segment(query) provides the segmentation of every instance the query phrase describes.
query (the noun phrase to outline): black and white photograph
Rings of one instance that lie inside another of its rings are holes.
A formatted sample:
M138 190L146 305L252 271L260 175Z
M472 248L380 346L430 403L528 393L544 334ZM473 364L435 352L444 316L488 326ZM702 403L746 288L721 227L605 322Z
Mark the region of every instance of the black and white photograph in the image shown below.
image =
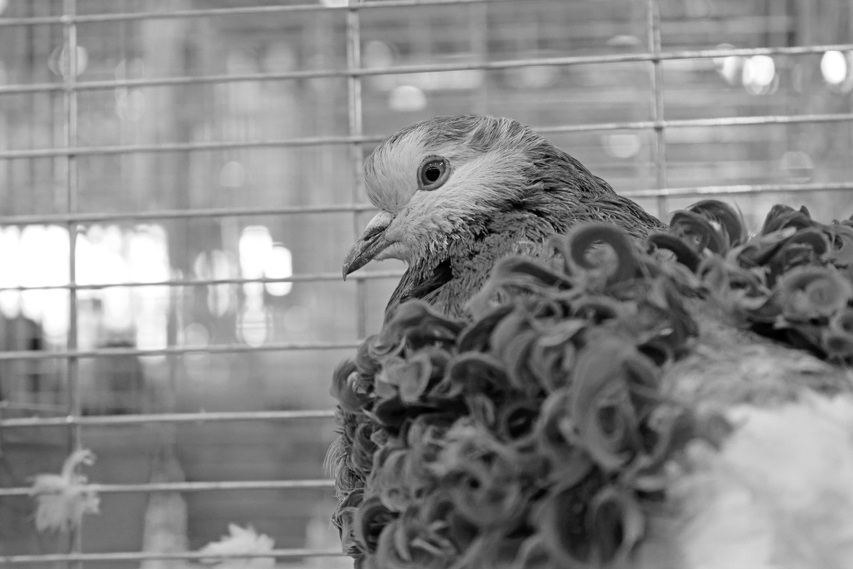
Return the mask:
M853 0L0 0L0 567L32 569L853 569Z

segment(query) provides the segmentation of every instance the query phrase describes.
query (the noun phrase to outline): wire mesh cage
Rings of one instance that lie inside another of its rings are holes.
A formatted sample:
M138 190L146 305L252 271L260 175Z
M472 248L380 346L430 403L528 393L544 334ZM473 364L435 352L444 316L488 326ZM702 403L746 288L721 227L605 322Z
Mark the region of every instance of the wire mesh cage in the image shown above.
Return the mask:
M548 137L628 196L661 217L701 196L716 195L736 204L754 227L774 200L806 205L819 219L853 214L853 3L837 0L413 0L286 2L251 0L0 0L0 561L8 565L183 566L204 560L254 556L257 566L347 566L328 521L333 495L322 461L333 434L329 379L335 365L381 324L384 305L403 268L386 261L341 282L339 262L372 213L360 180L362 159L380 140L410 122L441 114L482 113L515 117ZM80 511L99 499L99 513L55 515L37 490L41 474L58 473ZM255 544L254 554L207 546L229 532Z

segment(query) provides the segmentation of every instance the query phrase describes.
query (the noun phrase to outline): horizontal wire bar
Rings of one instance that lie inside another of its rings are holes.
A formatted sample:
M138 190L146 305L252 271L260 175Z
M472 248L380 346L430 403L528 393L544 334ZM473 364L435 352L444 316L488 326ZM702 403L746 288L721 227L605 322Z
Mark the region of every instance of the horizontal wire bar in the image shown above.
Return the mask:
M127 80L81 81L69 86L59 83L52 83L25 85L13 85L0 87L0 95L58 91L82 91L140 87L154 87L254 81L268 81L375 76L439 72L480 70L489 71L539 66L565 66L595 64L654 62L687 59L703 59L735 56L774 55L798 55L819 54L828 51L853 51L853 44L828 44L822 45L787 47L771 47L694 50L654 53L605 54L581 56L546 57L486 62L468 62L410 65L390 67L329 70L316 70L264 73L215 75L192 77L180 77Z
M663 196L680 197L685 197L705 195L722 195L755 194L767 192L790 192L797 193L802 192L831 191L853 190L853 181L848 182L801 184L767 184L691 187L628 191L619 191L620 195L632 198L647 198Z
M208 412L125 415L101 416L76 416L70 415L50 418L34 417L4 419L0 420L0 428L43 427L62 427L72 425L79 425L83 427L98 426L127 426L169 423L174 424L251 421L269 421L327 419L334 417L334 410L302 410L300 411L266 411L244 412Z
M167 12L149 12L60 16L29 17L17 18L0 18L0 27L32 25L61 25L149 20L178 19L247 15L270 15L306 12L362 10L376 8L396 8L467 5L471 4L520 2L524 0L386 0L339 6L327 6L319 3L309 4L274 6L259 6L232 8L220 8L193 10L179 10Z
M227 344L207 346L189 346L154 349L116 348L85 350L31 351L33 350L0 351L0 361L15 360L34 360L107 357L125 356L148 357L153 356L207 353L213 354L255 352L322 350L355 349L361 344L357 340L347 342L300 342L270 343L259 346L250 346L242 344Z
M193 151L210 151L244 149L325 146L349 144L355 142L366 143L379 142L384 138L376 136L371 137L363 136L357 137L342 135L334 136L310 137L276 140L205 142L181 143L146 144L114 146L96 146L61 148L49 148L36 150L8 151L0 151L0 159L29 158L41 158L63 156L114 155L141 152L170 152Z
M165 559L188 560L210 560L236 558L264 558L268 557L283 558L328 557L341 557L345 555L339 550L301 549L276 549L261 553L242 553L214 554L198 552L179 552L172 553L158 552L81 553L57 554L0 556L0 565L11 564L25 564L55 562L97 562L120 561L135 561Z
M832 114L781 115L767 115L747 117L725 117L717 118L622 122L546 127L534 128L536 132L547 134L616 130L662 130L668 128L710 127L733 126L748 126L774 124L792 124L838 122L846 122L853 121L853 113L834 113Z
M254 481L179 482L128 484L82 484L76 487L83 491L89 491L101 494L123 493L184 492L250 490L281 490L304 489L325 489L334 487L334 481L330 479L313 479L311 480L276 480ZM13 488L0 488L0 497L23 496L33 496L32 487L15 487Z
M285 208L250 208L234 209L224 208L175 210L134 213L92 213L0 216L0 226L15 225L109 222L114 221L152 221L168 219L212 217L283 215L302 213L339 213L357 211L375 211L375 207L369 204L351 204L339 206L295 207ZM763 184L753 185L711 186L638 190L625 190L618 193L627 197L657 197L663 195L671 195L746 194L777 190L787 192L809 192L825 190L831 191L849 189L849 183L836 183L790 184ZM357 273L347 278L370 278L367 273L361 275ZM680 126L696 126L683 124L689 121L677 121ZM385 274L377 273L377 278L386 278ZM796 121L778 120L779 123ZM853 118L853 114L841 116ZM788 117L794 119L799 117Z
M289 215L300 214L315 214L346 213L377 210L375 206L368 204L340 204L338 205L266 207L184 209L180 210L164 210L149 212L83 213L35 214L0 216L0 225L65 224L74 222L81 223L92 223L118 221L150 221L171 219L225 217Z
M834 113L828 114L786 115L759 116L749 117L737 117L694 119L670 120L661 121L652 125L652 128L675 128L721 126L740 126L774 124L792 124L838 122L853 121L853 113Z
M262 141L160 144L41 149L33 150L14 150L0 151L0 159L40 158L77 155L111 155L144 152L199 151L238 148L277 147L291 147L327 144L374 143L384 140L386 136L350 136L291 139L276 141ZM844 122L853 121L853 113L835 113L829 114L785 115L767 115L748 117L734 117L649 121L634 121L538 127L532 129L543 134L621 130L634 130L699 127L746 126L769 124L786 124Z
M4 287L0 286L0 291L58 290L99 290L108 288L127 287L133 288L166 286L171 287L179 287L202 286L253 283L287 283L343 281L340 271L333 273L320 273L296 275L290 277L274 278L238 278L216 279L177 280L146 282L125 282L90 284L71 284ZM347 276L348 279L359 280L373 280L400 277L405 273L399 270L389 270L387 271L368 271Z

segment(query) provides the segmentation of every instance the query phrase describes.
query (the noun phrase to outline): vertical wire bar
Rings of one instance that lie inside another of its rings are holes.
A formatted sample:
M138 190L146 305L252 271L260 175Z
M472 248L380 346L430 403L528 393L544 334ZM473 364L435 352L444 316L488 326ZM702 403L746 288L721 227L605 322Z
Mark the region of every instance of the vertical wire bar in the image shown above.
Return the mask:
M361 41L360 18L359 10L353 6L357 5L361 0L349 0L348 4L351 8L346 13L347 59L348 69L361 69L361 58L360 45ZM363 134L362 82L359 76L350 75L347 79L348 85L348 107L349 135L357 137ZM365 338L367 334L367 296L366 281L359 278L356 282L356 331L359 339ZM350 145L350 156L353 176L352 203L359 203L362 190L362 143L353 141ZM358 212L353 212L353 226L355 240L361 235Z
M475 55L477 63L485 64L488 60L488 13L486 4L471 4L468 8L468 31L470 35L471 52ZM484 70L479 70L482 75L482 82L476 87L473 104L475 114L485 115L488 111L488 73Z
M77 54L77 28L74 19L76 12L76 0L63 0L63 26L68 65L64 83L65 93L65 143L68 149L76 147L78 142L78 104L75 84L78 67ZM67 359L67 382L69 414L75 418L80 416L79 360L73 356ZM66 185L66 212L73 215L77 210L78 186L78 164L76 155L70 153L67 158ZM72 286L69 291L69 319L67 341L67 350L76 350L78 346L77 330L78 324L77 301L77 291ZM69 236L69 284L76 285L76 239L77 223L69 222L67 227ZM70 430L70 444L72 452L82 448L82 429L77 422ZM82 553L82 527L77 527L71 545L72 553ZM82 562L78 561L73 565L82 569Z
M662 63L659 57L661 49L660 15L657 0L648 0L647 7L647 23L648 49L655 56L651 63L650 77L653 94L652 119L656 123L664 121L663 72ZM664 126L661 124L654 127L655 133L653 147L656 187L660 190L666 186L666 163ZM658 217L663 220L667 214L667 197L662 195L657 198Z
M847 39L853 37L853 0L848 0L847 19L846 25L842 22L840 26L841 34L842 39ZM847 142L849 146L853 146L853 123L847 125L846 129L847 133ZM853 175L853 161L847 160L847 166L845 174ZM853 110L853 97L848 96L847 99L849 109ZM847 80L852 70L848 68ZM839 7L841 14L845 11ZM849 56L852 54L848 53L845 55ZM850 61L848 57L848 62Z

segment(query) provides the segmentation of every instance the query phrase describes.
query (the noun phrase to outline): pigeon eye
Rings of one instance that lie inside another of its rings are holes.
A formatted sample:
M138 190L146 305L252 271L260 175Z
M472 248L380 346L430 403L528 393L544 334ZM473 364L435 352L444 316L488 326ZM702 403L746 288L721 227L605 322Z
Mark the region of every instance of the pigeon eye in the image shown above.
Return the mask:
M449 177L450 171L448 163L445 159L436 157L429 157L421 165L418 174L418 179L419 189L429 191L436 189L443 185Z

